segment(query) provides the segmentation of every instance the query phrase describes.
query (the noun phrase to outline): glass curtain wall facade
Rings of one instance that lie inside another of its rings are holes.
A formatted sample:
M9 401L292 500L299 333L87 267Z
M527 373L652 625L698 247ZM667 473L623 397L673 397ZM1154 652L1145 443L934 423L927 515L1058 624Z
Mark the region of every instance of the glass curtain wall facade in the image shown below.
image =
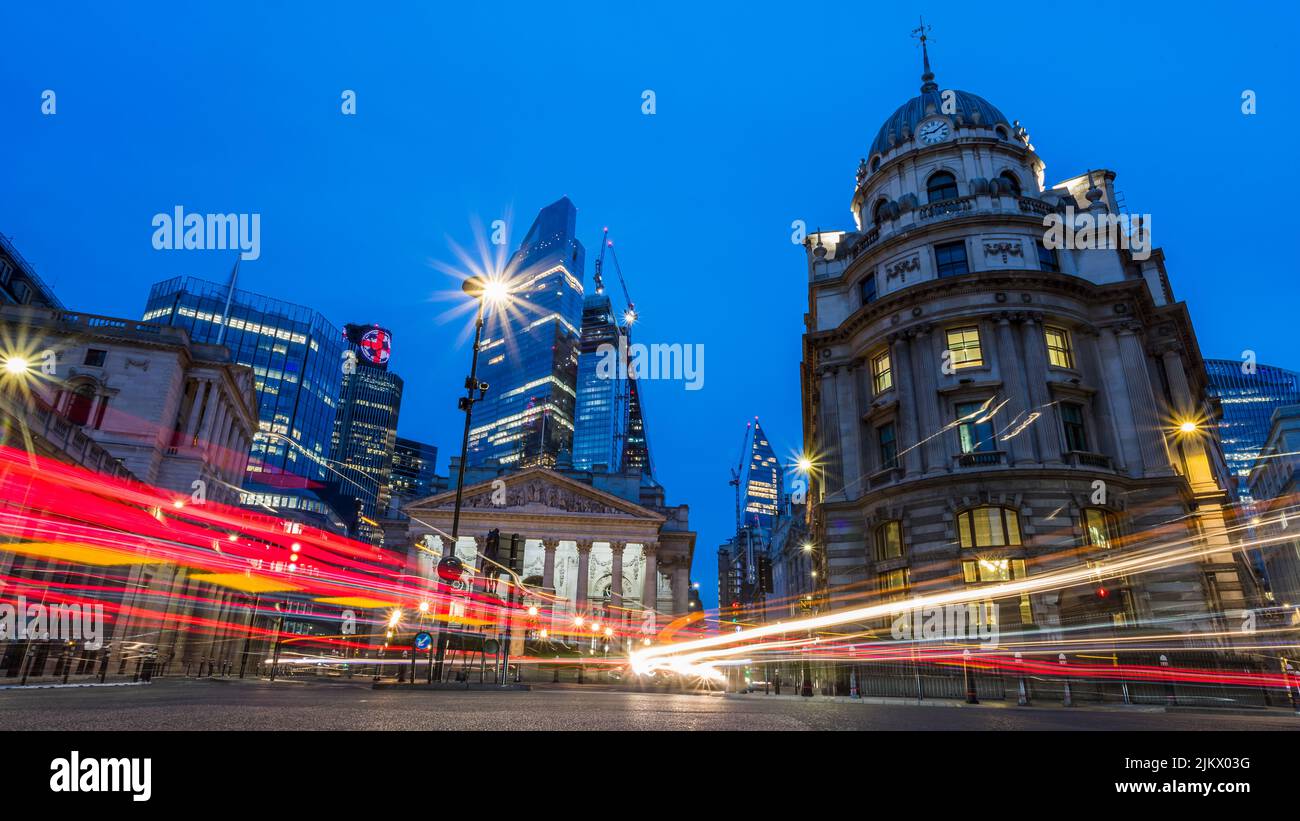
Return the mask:
M404 501L424 498L434 494L437 486L436 473L437 447L410 439L398 437L395 441L390 482L391 492L394 504L400 504Z
M1253 464L1269 435L1272 413L1278 406L1300 403L1300 373L1261 364L1254 365L1254 373L1243 372L1243 360L1205 359L1208 378L1208 393L1219 400L1223 414L1218 428L1227 464L1237 480L1237 496L1244 501L1250 501L1248 478Z
M574 431L585 252L576 235L576 209L567 197L542 209L505 270L513 292L509 306L489 309L480 346L479 379L490 384L486 397L475 408L467 464L475 467L493 460L508 467L553 466L560 451L572 452Z
M602 467L605 472L616 473L623 471L622 449L627 417L625 380L615 367L611 373L609 354L600 352L602 346L612 346L616 352L623 332L617 325L609 295L601 293L586 298L584 304L577 381L577 416L573 453L574 467L580 470L591 470Z
M387 510L390 494L390 482L404 380L387 369L390 335L387 330L373 326L348 325L346 339L353 355L344 369L339 403L333 432L331 452L337 474L335 478L339 496L357 500L359 515L371 519ZM358 528L359 535L374 542L381 533L377 528L362 522Z
M229 323L224 318L229 286L191 277L177 277L152 286L142 320L186 328L194 341L216 345L226 324L223 341L237 363L253 368L259 411L259 430L250 446L249 473L289 473L322 483L333 478L328 464L338 399L340 394L345 344L342 332L314 310L235 288L231 299Z
M741 508L742 521L738 523L738 527L755 526L767 533L771 532L779 513L784 490L782 468L761 426L756 418L751 430L748 446L748 457L740 478L742 491Z

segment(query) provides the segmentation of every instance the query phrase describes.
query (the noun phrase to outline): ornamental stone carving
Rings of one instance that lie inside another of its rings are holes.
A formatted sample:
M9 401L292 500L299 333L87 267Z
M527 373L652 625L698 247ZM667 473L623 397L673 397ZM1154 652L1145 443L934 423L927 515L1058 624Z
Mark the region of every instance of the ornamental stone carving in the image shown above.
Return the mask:
M466 498L462 506L468 508L516 508L532 506L548 508L573 513L590 513L617 514L626 512L598 500L579 495L570 489L546 482L539 479L535 479L506 488L504 504L496 504L493 500L494 492L490 489ZM449 502L442 507L451 507L453 503Z

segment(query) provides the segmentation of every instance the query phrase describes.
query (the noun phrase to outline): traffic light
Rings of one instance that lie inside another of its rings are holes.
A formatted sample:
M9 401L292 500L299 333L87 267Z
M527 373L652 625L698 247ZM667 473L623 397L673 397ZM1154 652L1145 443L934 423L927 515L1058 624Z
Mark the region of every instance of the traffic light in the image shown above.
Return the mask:
M769 594L774 592L772 565L771 561L768 557L762 556L757 557L757 573L759 589L763 592Z
M523 560L525 544L524 538L517 533L511 535L510 540L509 565L511 571L516 574L522 574L523 570Z

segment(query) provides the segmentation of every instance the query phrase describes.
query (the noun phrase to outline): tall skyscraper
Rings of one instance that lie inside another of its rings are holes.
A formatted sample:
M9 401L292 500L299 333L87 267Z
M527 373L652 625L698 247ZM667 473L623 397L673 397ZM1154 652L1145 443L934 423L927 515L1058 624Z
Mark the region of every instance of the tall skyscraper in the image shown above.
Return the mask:
M432 445L409 439L397 437L394 447L390 481L391 495L390 509L398 507L406 502L424 498L438 492L438 478L436 474L437 448Z
M1276 408L1286 405L1300 403L1300 374L1268 365L1255 365L1252 373L1243 372L1244 361L1239 360L1206 359L1205 363L1209 382L1207 393L1219 400L1223 413L1218 429L1228 465L1237 480L1237 496L1245 501L1251 500L1249 476L1257 456L1269 436L1272 414Z
M143 315L145 321L185 328L194 342L225 344L237 363L253 368L258 402L259 428L250 447L248 469L249 474L292 474L321 484L334 478L328 464L337 405L341 386L345 346L342 333L315 310L224 285L190 277L177 277L152 286Z
M578 351L583 304L584 248L576 237L576 209L567 196L542 209L506 268L513 295L510 306L490 310L485 320L484 334L480 347L479 379L489 383L489 391L475 411L467 463L473 467L494 459L506 466L553 465L561 450L572 452L576 396Z
M584 301L577 376L576 429L574 436L573 459L574 467L581 470L603 469L607 472L617 473L623 470L623 452L628 423L626 379L621 378L617 368L611 368L609 349L618 352L620 339L625 337L624 331L618 326L608 294L599 293L587 297Z
M337 473L334 481L339 497L356 499L360 516L372 520L387 510L397 428L404 381L388 369L392 348L392 334L378 325L347 324L345 332L350 355L345 361L340 398L333 431L331 452ZM358 525L358 534L373 541L381 532L363 520Z
M742 463L740 479L741 504L740 509L741 521L737 523L738 528L746 526L755 526L769 533L779 515L784 486L782 468L756 417L748 433L745 452L747 456Z

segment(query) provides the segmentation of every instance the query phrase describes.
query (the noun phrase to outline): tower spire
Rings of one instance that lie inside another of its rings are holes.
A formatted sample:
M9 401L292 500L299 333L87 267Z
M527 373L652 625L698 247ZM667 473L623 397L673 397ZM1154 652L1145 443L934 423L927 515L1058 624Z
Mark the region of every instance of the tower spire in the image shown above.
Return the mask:
M919 39L923 52L923 68L921 93L938 91L938 85L934 81L934 77L928 56L927 33L932 28L924 23L923 17L921 17L919 26L911 32L912 36Z

